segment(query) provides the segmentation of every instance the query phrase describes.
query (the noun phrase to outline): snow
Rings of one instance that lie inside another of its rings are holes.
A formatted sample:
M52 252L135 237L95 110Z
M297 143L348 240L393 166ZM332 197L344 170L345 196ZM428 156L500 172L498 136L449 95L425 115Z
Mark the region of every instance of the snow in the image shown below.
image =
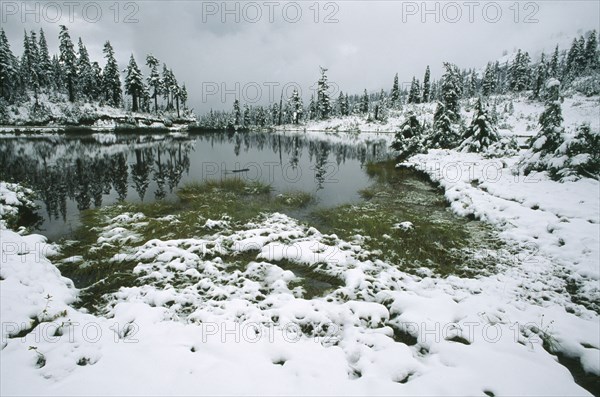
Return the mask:
M137 212L106 218L93 249L108 245L116 250L110 265L132 260L137 283L107 296L96 314L73 308L80 292L60 274L60 263L53 263L53 256L60 247L47 244L44 237L11 231L0 221L2 248L0 267L2 341L0 355L0 393L8 395L241 395L483 395L589 395L551 352L559 352L579 362L584 371L600 377L600 181L586 178L558 183L544 173L522 174L518 154L490 159L483 154L431 149L400 164L421 170L443 189L451 210L462 216L472 216L492 225L507 248L473 253L494 260L494 271L473 278L436 276L426 269L415 275L381 260L363 246L366 236L357 235L348 240L322 233L282 213L266 214L241 225L227 218L198 220L206 235L173 240L144 240L138 228L152 221L176 226L179 214L156 219ZM390 144L395 128L406 120L391 114L388 124L369 123L356 116L277 130L282 134L304 134L334 141ZM497 97L498 110L513 102L514 112L500 112L500 136L533 136L542 105L524 99ZM597 98L572 97L562 103L567 130L587 120L597 130ZM0 183L0 220L13 215L28 197L19 185ZM428 123L434 110L426 105L415 105L413 111ZM408 219L394 226L408 234L416 226ZM61 262L86 266L83 256L74 256ZM228 258L251 257L244 266L233 266ZM472 119L469 103L463 104L463 119ZM335 280L325 286L310 278ZM110 136L96 138L110 144Z

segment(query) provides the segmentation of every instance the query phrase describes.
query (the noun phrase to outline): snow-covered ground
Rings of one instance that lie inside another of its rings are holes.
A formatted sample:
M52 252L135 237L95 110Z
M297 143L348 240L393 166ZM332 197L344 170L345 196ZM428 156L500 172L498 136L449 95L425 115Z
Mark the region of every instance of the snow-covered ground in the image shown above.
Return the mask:
M34 99L18 105L7 106L3 117L0 117L0 133L9 133L17 131L38 132L47 132L62 131L68 128L87 128L93 131L104 131L108 132L120 129L131 129L136 128L151 129L166 129L174 131L186 130L189 125L196 123L196 116L183 110L179 118L176 112L161 116L147 113L133 112L96 103L69 103L64 96L50 98L45 94L41 94L37 106Z
M110 261L133 261L139 283L112 294L101 313L94 315L72 308L78 293L71 281L61 277L53 257L59 247L46 244L42 236L20 234L1 226L2 254L0 277L2 336L0 370L2 394L103 395L215 395L521 395L589 395L551 352L575 359L588 374L600 377L600 182L589 179L559 183L540 173L523 176L518 170L518 157L495 159L453 151L432 150L403 164L422 170L443 188L453 211L461 215L472 215L492 224L509 249L501 253L493 250L477 252L498 263L495 273L474 278L417 276L385 263L363 247L364 236L357 235L350 241L324 234L283 214L266 214L238 228L226 219L198 219L208 231L206 236L167 241L144 241L137 230L151 221L178 227L178 215L153 219L144 214L127 213L107 218L94 249L107 244L117 247L128 241ZM533 135L541 107L524 100L514 100L514 112L500 116L506 134ZM587 119L597 129L597 99L568 99L563 106L567 128ZM338 280L340 284L311 297L289 266L300 267ZM391 139L392 134L336 134L331 127L325 135L334 140ZM222 257L252 255L247 267L232 269ZM18 207L19 196L9 192L16 187L2 184L7 201L1 203ZM306 134L324 135L322 125L307 129ZM79 256L65 261L80 262Z

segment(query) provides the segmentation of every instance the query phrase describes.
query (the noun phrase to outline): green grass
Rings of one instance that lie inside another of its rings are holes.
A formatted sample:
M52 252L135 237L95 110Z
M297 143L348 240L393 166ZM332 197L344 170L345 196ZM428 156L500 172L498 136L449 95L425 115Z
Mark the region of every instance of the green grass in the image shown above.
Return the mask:
M366 172L374 182L372 186L359 192L365 202L355 205L344 205L340 207L316 210L313 214L322 232L335 233L342 239L350 239L357 234L368 237L364 247L375 252L372 259L378 258L387 260L399 266L405 271L411 271L422 267L426 267L443 276L455 274L469 276L484 270L489 264L474 260L466 250L473 244L473 229L469 220L452 215L437 188L432 187L425 175L417 175L412 171L395 168L395 163L392 161L375 164L371 163L366 165ZM406 231L394 227L394 225L408 220L414 224L414 229ZM483 235L489 231L479 222L477 227Z

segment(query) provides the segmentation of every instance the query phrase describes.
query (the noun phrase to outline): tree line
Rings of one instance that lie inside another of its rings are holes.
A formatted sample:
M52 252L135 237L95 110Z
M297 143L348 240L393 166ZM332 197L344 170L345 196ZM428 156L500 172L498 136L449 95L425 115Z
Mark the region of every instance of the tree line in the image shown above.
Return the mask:
M14 56L4 30L0 28L0 100L6 105L22 103L34 99L36 106L40 106L40 98L43 93L52 101L58 100L61 95L67 98L69 102L98 103L116 108L126 107L124 95L130 96L130 109L135 112L177 111L180 117L180 108L187 109L188 94L185 84L180 85L173 71L163 63L160 71L160 62L154 55L148 54L145 60L149 75L145 78L132 53L125 69L120 71L111 42L107 40L103 47L105 62L104 67L100 66L99 62L91 60L88 51L80 37L76 49L66 26L61 24L59 34L59 53L51 56L44 31L40 29L39 34L34 31L24 33L23 52L20 57ZM124 82L120 81L124 73Z

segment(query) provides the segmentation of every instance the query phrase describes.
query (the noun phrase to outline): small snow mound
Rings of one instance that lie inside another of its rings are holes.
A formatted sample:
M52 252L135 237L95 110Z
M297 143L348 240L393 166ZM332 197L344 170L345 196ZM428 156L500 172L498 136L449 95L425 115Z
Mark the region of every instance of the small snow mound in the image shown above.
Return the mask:
M394 229L402 230L404 231L408 231L414 229L414 226L412 222L406 221L404 222L398 223L394 225L393 226Z

